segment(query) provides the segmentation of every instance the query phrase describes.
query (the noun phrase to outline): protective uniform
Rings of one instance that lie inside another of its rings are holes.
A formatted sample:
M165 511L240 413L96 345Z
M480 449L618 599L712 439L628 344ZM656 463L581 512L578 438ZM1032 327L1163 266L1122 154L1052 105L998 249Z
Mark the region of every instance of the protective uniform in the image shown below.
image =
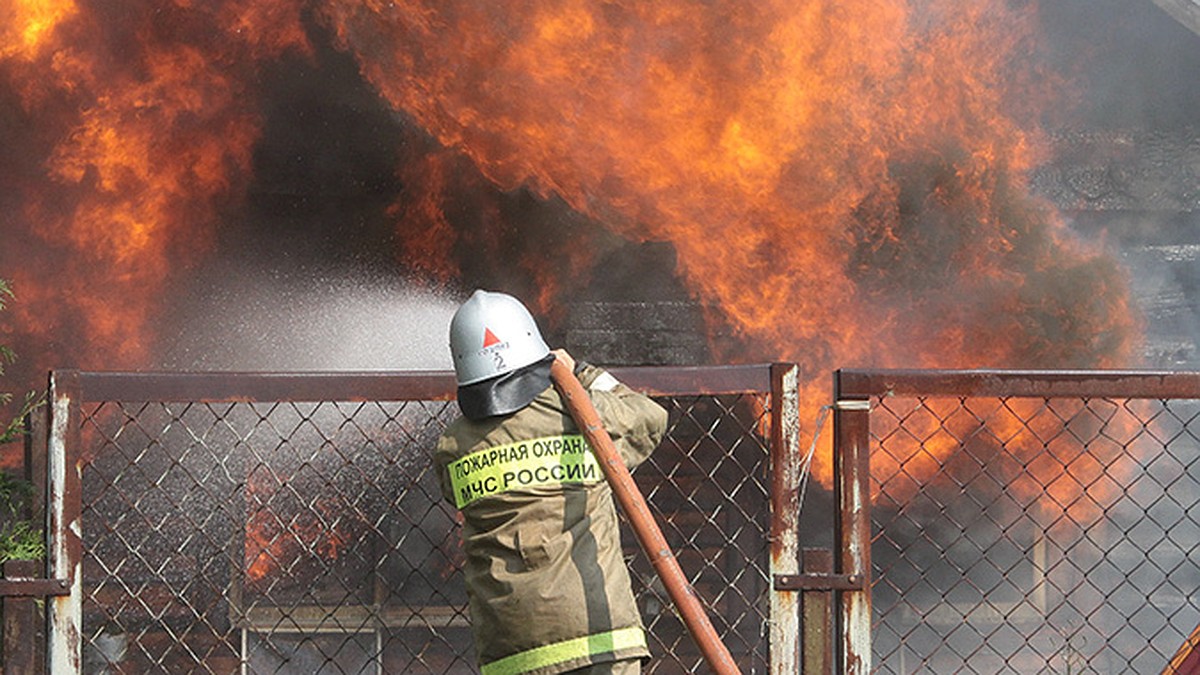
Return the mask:
M524 406L512 413L488 416L468 414L455 420L440 437L434 459L444 496L463 514L464 571L477 652L483 675L560 673L591 665L639 659L650 656L620 545L618 521L610 487L560 396L546 379L546 386ZM648 457L666 432L667 412L650 399L626 387L600 368L581 364L576 373L589 393L610 436L631 469ZM507 376L539 379L541 358Z

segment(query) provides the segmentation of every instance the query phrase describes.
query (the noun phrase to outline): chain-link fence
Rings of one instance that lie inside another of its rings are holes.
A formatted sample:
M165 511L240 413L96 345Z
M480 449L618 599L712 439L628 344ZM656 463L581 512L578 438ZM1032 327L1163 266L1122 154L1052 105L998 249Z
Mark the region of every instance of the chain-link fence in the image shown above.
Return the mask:
M873 572L873 642L850 630L867 595L844 607L838 643L849 671L865 646L877 672L1058 673L1162 673L1200 622L1200 374L940 372L838 372L835 395L835 451L846 471L834 492L834 573L779 574L777 544L788 536L786 496L797 487L779 476L797 469L796 429L780 435L779 380L764 369L633 369L628 380L653 393L671 412L669 437L635 476L723 638L745 673L778 671L795 646L774 642L791 609L779 589L803 589L806 598L862 583L855 560L870 561ZM455 413L449 377L113 376L74 373L53 396L49 438L52 545L49 587L62 581L75 591L53 599L50 658L69 646L76 615L84 672L346 673L474 671L454 511L441 501L428 467L428 448ZM637 597L652 639L651 673L702 671L702 660L645 560L626 534ZM874 514L869 548L850 519L859 512ZM870 501L855 497L866 465L863 448L870 448Z
M1194 374L843 372L842 395L869 397L873 500L874 667L885 673L1163 673L1200 622L1200 382Z
M52 431L51 442L62 436L67 467L78 466L79 484L55 489L68 505L61 520L75 521L70 504L77 489L81 582L78 587L83 672L127 673L475 673L455 510L443 501L428 458L437 437L457 412L451 378L442 374L410 378L205 375L124 376L82 373L57 388L69 390L76 432ZM766 672L769 666L771 377L766 368L692 370L682 386L676 371L643 368L629 375L670 410L668 437L635 475L682 567L709 610L714 626L745 673ZM651 641L650 673L702 671L701 657L630 531L624 533L637 598Z

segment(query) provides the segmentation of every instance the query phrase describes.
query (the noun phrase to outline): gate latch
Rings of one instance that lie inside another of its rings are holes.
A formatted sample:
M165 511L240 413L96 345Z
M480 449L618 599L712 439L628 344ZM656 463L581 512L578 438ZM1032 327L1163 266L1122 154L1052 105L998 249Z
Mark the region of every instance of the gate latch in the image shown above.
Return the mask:
M813 573L802 573L798 574L778 574L774 576L774 590L809 591L843 590L856 591L865 590L864 576L860 574L835 574Z

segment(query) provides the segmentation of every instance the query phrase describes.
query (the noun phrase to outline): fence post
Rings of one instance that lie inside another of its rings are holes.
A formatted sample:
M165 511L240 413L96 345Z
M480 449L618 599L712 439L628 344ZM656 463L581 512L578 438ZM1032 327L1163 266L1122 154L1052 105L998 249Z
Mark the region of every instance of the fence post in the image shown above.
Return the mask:
M869 398L863 397L842 397L841 370L835 373L834 446L834 497L839 511L836 521L836 541L840 549L839 572L860 584L859 590L844 590L840 592L841 672L847 675L865 675L871 671L871 570Z
M77 674L81 672L82 589L81 560L82 556L79 445L80 389L78 371L54 371L50 377L49 395L50 415L47 455L47 491L46 520L47 578L65 580L70 594L47 598L47 651L46 660L49 671L57 675Z
M770 449L771 493L770 578L797 574L799 557L799 492L801 455L799 441L798 367L794 364L778 363L771 366L771 405L772 435ZM793 589L773 588L770 595L770 665L772 675L794 675L800 672L799 660L801 627L799 623L799 592Z

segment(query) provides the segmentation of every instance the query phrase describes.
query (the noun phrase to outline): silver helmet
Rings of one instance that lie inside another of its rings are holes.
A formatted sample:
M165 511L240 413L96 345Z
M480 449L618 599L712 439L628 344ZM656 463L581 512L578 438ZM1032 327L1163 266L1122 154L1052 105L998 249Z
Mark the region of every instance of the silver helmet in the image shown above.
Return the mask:
M498 377L546 358L550 352L531 314L521 302L512 296L502 293L476 290L468 300L459 307L450 323L450 343L457 384L461 387Z

